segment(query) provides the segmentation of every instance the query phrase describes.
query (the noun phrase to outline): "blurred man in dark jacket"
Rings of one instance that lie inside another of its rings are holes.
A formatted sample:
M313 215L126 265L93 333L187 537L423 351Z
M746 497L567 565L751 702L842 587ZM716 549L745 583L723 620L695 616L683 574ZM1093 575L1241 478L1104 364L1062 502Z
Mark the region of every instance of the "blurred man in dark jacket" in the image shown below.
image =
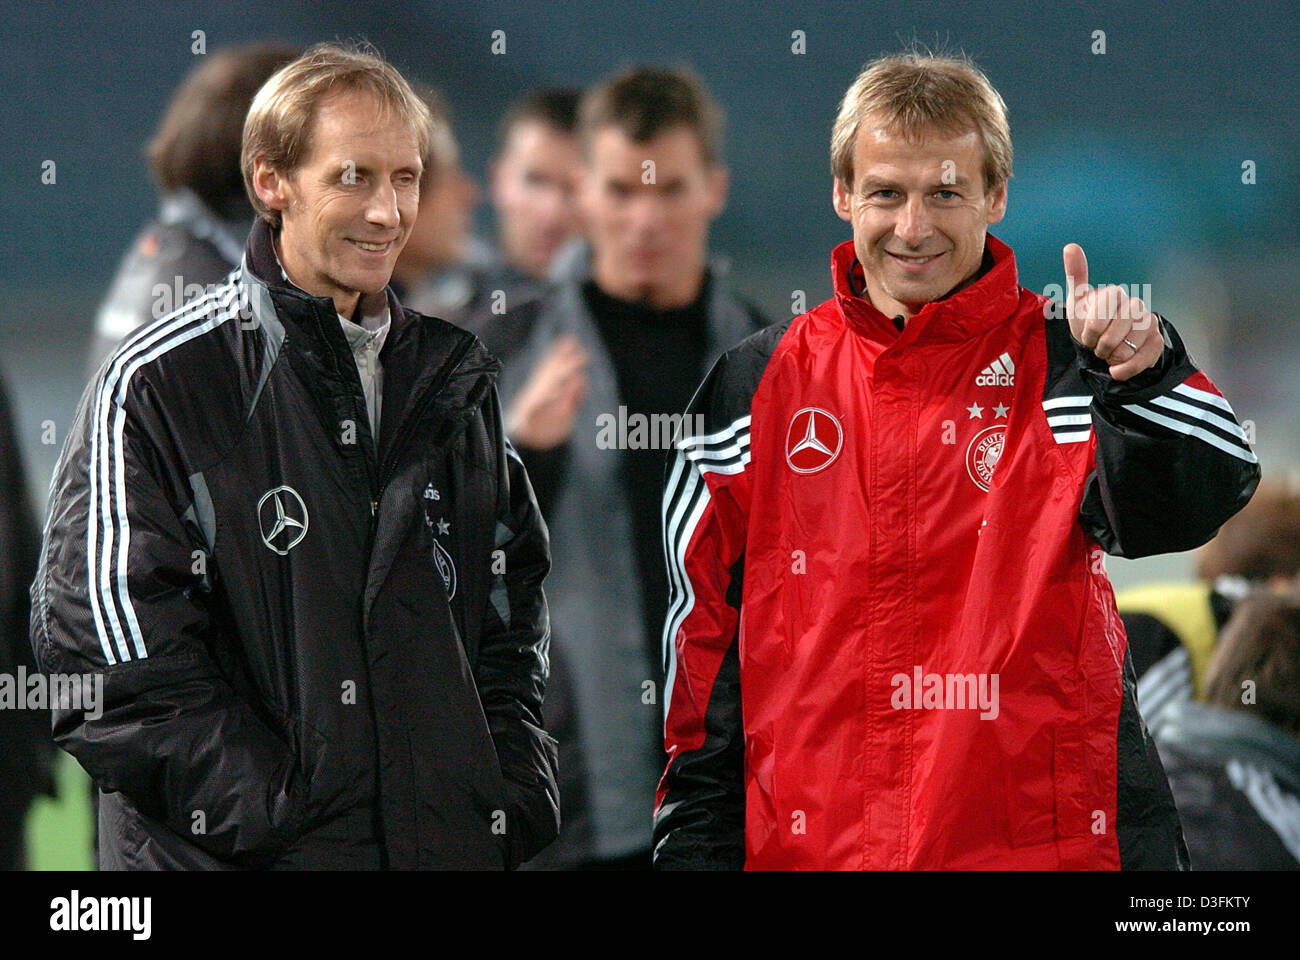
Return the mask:
M20 451L5 385L0 381L0 673L15 677L20 666L31 672L35 668L28 639L29 587L35 573L40 540L25 485ZM46 711L27 709L0 709L0 871L24 868L23 843L25 813L37 793L54 794L50 768L55 753Z
M226 276L239 262L254 213L245 193L239 161L243 123L254 94L276 69L296 56L296 49L279 44L226 48L206 55L177 89L146 151L150 169L161 190L159 212L142 230L123 259L96 316L95 331L88 362L88 374L93 374L116 345L133 330L174 310Z
M415 309L449 320L475 333L503 362L522 349L528 334L526 316L516 308L545 294L553 282L561 281L584 266L585 250L578 238L577 182L579 173L578 150L575 129L579 92L571 90L546 90L525 95L509 107L498 131L498 149L489 169L490 198L496 222L495 246L474 238L463 244L455 264L440 263L441 272L413 291L409 301ZM465 233L461 218L440 218L452 221L439 226L440 234ZM409 243L398 269L414 257ZM425 200L422 192L421 221L425 218ZM416 232L434 227L417 223Z
M1207 673L1205 704L1187 700L1169 706L1155 739L1174 795L1193 870L1300 869L1300 594L1259 592L1242 602L1223 632Z
M430 159L421 176L419 210L408 241L398 258L390 285L401 300L422 313L459 323L447 308L441 292L450 284L453 288L464 275L464 265L470 249L473 211L478 201L478 188L463 168L459 144L454 133L449 105L440 92L427 84L412 85L434 119Z

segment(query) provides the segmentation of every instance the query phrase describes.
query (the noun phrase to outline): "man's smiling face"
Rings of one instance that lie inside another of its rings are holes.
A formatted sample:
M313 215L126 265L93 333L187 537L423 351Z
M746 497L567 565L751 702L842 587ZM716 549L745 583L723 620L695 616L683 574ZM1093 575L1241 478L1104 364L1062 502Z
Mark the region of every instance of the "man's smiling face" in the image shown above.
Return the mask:
M422 165L416 132L393 112L384 112L370 94L350 90L328 98L318 106L310 154L287 177L258 161L253 178L260 197L283 215L276 249L289 279L312 295L333 297L338 312L350 317L361 294L381 291L386 285L417 216Z
M833 198L838 215L853 225L855 252L864 269L869 299L882 313L911 317L929 302L940 298L971 281L981 264L987 227L1002 220L1007 205L1006 182L986 192L983 176L983 143L974 129L958 134L930 130L914 143L874 118L866 117L858 129L854 152L852 189L835 178Z

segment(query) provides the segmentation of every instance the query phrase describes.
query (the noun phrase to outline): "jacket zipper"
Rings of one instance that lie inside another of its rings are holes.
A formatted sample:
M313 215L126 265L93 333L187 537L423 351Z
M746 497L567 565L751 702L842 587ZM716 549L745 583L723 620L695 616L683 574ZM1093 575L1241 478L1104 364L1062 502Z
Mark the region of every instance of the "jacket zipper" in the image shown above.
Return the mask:
M453 352L446 362L443 373L423 391L411 413L403 423L384 463L377 487L372 486L371 510L371 531L372 539L377 523L377 510L383 494L395 471L399 457L430 404L434 401L457 370L474 342L472 338L467 338Z

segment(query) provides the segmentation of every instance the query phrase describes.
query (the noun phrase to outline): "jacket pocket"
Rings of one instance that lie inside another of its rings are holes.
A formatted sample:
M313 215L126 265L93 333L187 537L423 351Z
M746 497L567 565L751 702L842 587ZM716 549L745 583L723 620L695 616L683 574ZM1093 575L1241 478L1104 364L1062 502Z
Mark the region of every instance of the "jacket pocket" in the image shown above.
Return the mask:
M482 818L501 856L503 869L511 869L516 865L511 834L514 826L515 812L510 809L509 798L502 764L472 671L460 632L452 620L451 627L460 668L466 681L464 685L467 700L471 702L473 753L483 762L474 763L467 773L474 795L476 813Z

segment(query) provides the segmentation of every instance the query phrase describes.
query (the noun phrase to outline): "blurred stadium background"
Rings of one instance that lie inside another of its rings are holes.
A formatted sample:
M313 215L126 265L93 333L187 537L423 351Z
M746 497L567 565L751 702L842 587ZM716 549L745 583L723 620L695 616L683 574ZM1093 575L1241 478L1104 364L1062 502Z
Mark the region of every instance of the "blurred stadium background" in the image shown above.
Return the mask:
M9 175L0 180L0 209L7 211L0 261L0 363L14 398L33 500L43 508L49 478L80 393L93 312L121 255L157 199L140 152L173 89L193 64L192 31L203 30L208 50L256 40L369 39L406 74L438 85L449 99L468 170L482 181L495 126L506 104L521 92L547 86L584 84L631 63L692 65L728 112L725 155L732 172L731 203L713 230L713 247L732 261L736 285L775 317L787 315L797 289L813 304L829 295L828 251L849 232L831 210L827 138L840 95L864 61L914 40L961 49L975 57L1008 102L1016 154L1009 213L994 232L1015 249L1023 285L1040 291L1062 283L1060 249L1069 240L1084 245L1095 282L1150 284L1152 307L1175 321L1194 354L1254 428L1266 476L1292 470L1300 460L1300 352L1294 335L1300 315L1293 290L1300 277L1300 32L1293 3L1178 2L1157 7L1119 3L714 3L680 0L649 4L583 0L547 4L392 0L385 4L164 3L142 0L129 6L31 3L6 7L0 41L1 111ZM29 820L32 867L86 868L91 864L84 773L65 755L59 802L42 799ZM1189 575L1186 556L1108 564L1118 586ZM41 184L45 160L57 162L57 183ZM505 31L506 54L490 53L495 30ZM806 54L791 53L794 30L805 31ZM44 422L55 423L55 443L41 443ZM1245 162L1253 161L1255 183L1242 182ZM1104 31L1105 54L1095 53L1096 31Z

